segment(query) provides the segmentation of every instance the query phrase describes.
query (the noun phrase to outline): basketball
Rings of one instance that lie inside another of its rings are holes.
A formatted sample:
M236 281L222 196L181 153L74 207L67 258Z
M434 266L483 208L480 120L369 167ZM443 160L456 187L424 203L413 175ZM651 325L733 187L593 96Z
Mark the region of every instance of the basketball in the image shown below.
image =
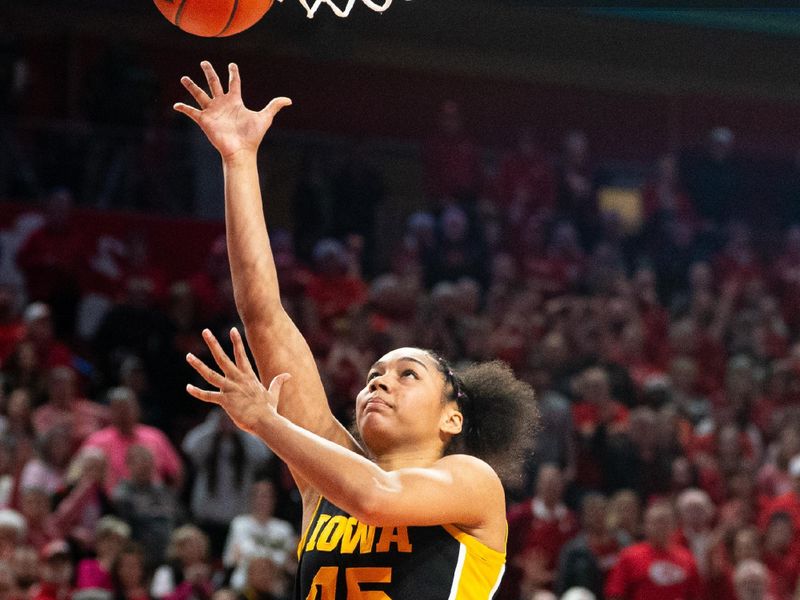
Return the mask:
M222 37L229 36L242 32L259 21L271 7L274 0L154 0L155 4L161 13L172 23L184 31L194 35L206 37Z

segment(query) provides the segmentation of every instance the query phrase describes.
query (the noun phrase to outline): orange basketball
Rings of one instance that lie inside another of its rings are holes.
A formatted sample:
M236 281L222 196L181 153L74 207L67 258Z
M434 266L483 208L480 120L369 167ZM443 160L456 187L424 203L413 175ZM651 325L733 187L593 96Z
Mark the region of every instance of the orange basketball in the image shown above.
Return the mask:
M260 20L272 6L274 0L154 0L155 4L161 13L172 23L187 32L195 35L207 37L222 37L236 34L250 27Z

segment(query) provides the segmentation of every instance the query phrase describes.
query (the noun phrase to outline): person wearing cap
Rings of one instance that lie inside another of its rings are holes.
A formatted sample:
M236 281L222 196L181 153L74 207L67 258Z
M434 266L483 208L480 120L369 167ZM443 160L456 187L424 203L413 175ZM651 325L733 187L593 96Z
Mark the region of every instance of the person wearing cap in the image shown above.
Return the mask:
M73 572L70 547L64 539L56 539L46 544L40 551L40 556L42 563L41 580L32 592L32 600L71 600L73 590L71 583Z
M795 531L800 531L800 453L789 460L787 471L792 481L792 488L788 491L776 497L766 505L759 517L759 525L764 529L774 513L785 512L790 516L794 525Z

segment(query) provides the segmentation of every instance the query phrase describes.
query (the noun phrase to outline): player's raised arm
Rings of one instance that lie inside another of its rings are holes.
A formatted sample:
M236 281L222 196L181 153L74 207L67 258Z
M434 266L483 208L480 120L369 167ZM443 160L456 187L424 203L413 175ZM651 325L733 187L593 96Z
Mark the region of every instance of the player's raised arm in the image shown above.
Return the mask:
M234 64L229 65L229 80L227 93L210 63L205 61L201 64L209 86L208 93L186 76L180 80L197 104L197 108L178 102L175 109L191 118L202 130L221 155L225 180L225 212L227 241L236 306L245 326L247 337L261 377L268 380L278 373L291 372L295 377L284 387L281 414L301 427L347 448L362 452L347 430L332 416L313 356L304 338L282 307L277 276L264 217L257 164L257 153L261 142L278 112L292 102L287 98L275 98L263 109L256 112L245 107L241 97L241 85L238 67Z

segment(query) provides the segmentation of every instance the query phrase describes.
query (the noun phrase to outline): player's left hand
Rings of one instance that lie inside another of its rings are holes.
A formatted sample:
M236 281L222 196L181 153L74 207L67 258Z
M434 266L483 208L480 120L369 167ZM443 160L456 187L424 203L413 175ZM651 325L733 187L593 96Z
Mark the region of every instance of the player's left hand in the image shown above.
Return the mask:
M214 391L201 389L191 384L187 384L186 389L189 394L200 400L220 405L239 428L254 434L259 423L263 423L264 418L276 414L282 385L291 376L288 372L276 375L267 390L256 375L247 356L241 336L235 326L230 333L235 361L230 359L210 330L204 329L202 336L222 373L211 368L193 354L187 354L186 360L207 382L219 391Z

